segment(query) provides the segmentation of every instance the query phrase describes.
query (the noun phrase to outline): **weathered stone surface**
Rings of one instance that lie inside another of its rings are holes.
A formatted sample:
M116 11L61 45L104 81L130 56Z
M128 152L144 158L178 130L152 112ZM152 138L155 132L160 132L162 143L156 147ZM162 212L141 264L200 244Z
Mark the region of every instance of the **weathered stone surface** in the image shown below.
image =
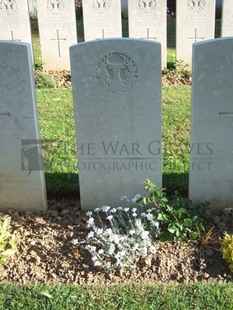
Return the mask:
M191 155L190 178L190 198L203 201L206 200L210 202L213 209L222 209L233 206L233 142L232 138L233 126L233 105L232 101L233 91L232 85L233 67L233 38L224 38L209 41L205 43L199 43L195 44L194 49L192 88L192 135L191 144L192 150Z
M97 39L122 37L121 14L121 5L120 0L83 0L83 13L84 29L84 33L85 41Z
M70 68L69 50L70 46L77 43L77 37L76 24L74 0L37 0L38 14L38 19L40 38L42 61L46 70L69 70Z
M229 36L233 36L233 10L232 1L230 0L224 0L223 3L222 19L221 36L224 37Z
M128 0L129 16L129 37L134 38L147 39L151 40L155 40L161 43L162 51L162 67L166 67L167 63L167 5L167 1L161 0L148 0L144 1L140 0Z
M192 62L192 44L201 41L214 38L215 22L215 0L177 0L176 15L176 58L183 61L190 66Z
M29 16L27 0L0 0L0 40L13 40L20 41L32 44L31 37L31 33Z
M31 46L25 43L0 42L0 133L0 209L14 209L36 211L46 209L46 194L44 176L42 162L42 157L40 151L39 131L37 117L35 93L33 73L31 53Z
M135 194L142 193L145 180L149 178L161 187L161 69L161 47L159 43L132 39L112 39L110 40L102 40L79 44L71 48L72 81L76 120L79 177L81 194L81 205L83 209L91 209L105 205L115 206L132 204L131 199ZM125 194L131 202L120 200Z

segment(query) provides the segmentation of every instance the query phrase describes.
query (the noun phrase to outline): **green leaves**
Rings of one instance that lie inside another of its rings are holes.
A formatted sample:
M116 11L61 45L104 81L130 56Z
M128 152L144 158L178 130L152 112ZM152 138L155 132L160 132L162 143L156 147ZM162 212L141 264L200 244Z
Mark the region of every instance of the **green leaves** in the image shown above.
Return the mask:
M221 248L222 256L225 261L229 264L229 269L230 267L231 272L233 272L233 235L231 235L225 232L224 237L221 241L222 241Z
M164 193L163 189L159 189L154 183L152 183L148 178L145 183L145 189L148 194L147 196L141 197L138 201L138 203L143 202L144 205L149 205L154 204L156 212L153 213L156 221L158 221L163 229L161 229L161 240L185 241L189 239L196 239L200 237L200 230L204 231L204 221L209 211L208 207L208 203L193 204L191 200L180 197L178 192L176 192L173 198L169 201Z
M19 241L17 237L14 235L13 235L8 231L9 229L11 219L10 217L6 217L4 221L0 221L0 265L4 264L8 258L17 252L17 245Z
M146 179L145 185L144 189L148 192L154 192L152 191L156 190L156 185L153 183L148 179Z
M157 220L160 221L164 222L168 220L166 215L163 213L158 213Z

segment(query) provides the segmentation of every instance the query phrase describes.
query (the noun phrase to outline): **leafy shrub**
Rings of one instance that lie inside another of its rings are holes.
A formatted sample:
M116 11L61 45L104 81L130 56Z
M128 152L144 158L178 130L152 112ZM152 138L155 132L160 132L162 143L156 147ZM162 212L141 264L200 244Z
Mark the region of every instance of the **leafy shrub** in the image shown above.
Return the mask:
M43 64L41 63L37 63L36 61L35 66L35 83L37 88L55 88L55 82L50 74L47 73L43 71Z
M209 213L208 202L198 204L194 204L191 200L180 197L178 193L176 192L174 197L169 201L166 196L166 194L153 183L148 179L147 180L145 185L145 189L148 195L139 198L137 203L147 205L154 205L155 207L153 212L154 220L159 222L161 225L161 239L164 240L185 241L189 239L195 239L200 238L200 230L204 231L204 221L207 217Z
M17 252L17 250L18 238L14 235L9 232L9 228L11 219L10 217L6 217L4 221L0 221L0 265L4 264L8 258L12 255Z
M159 236L159 227L158 222L155 222L151 213L154 210L147 210L145 213L145 208L115 208L111 209L108 205L96 210L87 212L88 219L87 224L90 229L89 233L85 239L80 241L77 239L72 240L73 245L84 244L86 250L88 250L91 255L92 260L95 266L102 267L106 269L123 268L135 268L137 262L140 257L145 257L150 253L154 253L156 250L154 243L155 238Z
M223 259L229 264L229 269L230 267L231 272L233 272L233 236L226 233L225 232L224 238L223 238L221 247L222 255Z
M35 73L35 79L36 87L39 88L55 88L55 83L52 77L48 74L40 70L36 70Z

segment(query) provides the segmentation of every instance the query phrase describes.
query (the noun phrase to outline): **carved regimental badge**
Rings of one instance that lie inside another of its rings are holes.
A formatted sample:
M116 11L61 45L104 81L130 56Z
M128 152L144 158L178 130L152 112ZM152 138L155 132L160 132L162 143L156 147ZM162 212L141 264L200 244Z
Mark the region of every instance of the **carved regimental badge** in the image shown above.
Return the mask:
M190 10L191 10L195 12L199 12L205 8L205 4L206 6L205 0L188 0L187 4Z
M0 0L0 10L4 11L4 13L8 15L15 11L17 9L17 5L16 0Z
M96 70L96 77L97 83L101 89L111 93L118 94L122 93L128 90L133 87L136 83L138 75L137 67L134 61L128 56L122 53L112 53L103 57L98 64Z
M109 0L92 0L92 8L96 11L100 13L104 13L110 9L111 7L111 1Z
M55 15L60 13L60 11L64 9L64 1L62 0L47 0L47 9L50 11L54 14L55 14Z
M138 0L137 3L138 8L143 12L146 13L150 13L156 9L157 4L157 0Z

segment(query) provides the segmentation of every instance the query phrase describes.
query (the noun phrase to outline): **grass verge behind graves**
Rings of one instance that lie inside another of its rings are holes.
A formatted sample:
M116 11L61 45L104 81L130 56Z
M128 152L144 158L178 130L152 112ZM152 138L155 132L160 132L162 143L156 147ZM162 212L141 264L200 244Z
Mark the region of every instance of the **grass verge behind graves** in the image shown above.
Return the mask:
M78 188L77 163L76 156L74 114L73 110L72 93L70 89L45 89L37 91L41 139L44 140L43 145L47 186L48 192L76 192ZM182 86L178 87L167 87L163 89L163 168L164 186L169 191L178 190L182 192L187 192L188 186L189 158L190 125L191 91L189 86Z
M43 309L59 310L86 309L146 309L144 310L153 309L191 310L197 309L216 310L220 309L229 310L233 310L233 301L232 297L233 291L233 283L215 283L209 284L199 283L194 285L175 284L171 285L121 285L99 286L86 286L82 285L78 286L54 285L38 286L40 285L26 286L21 286L13 284L1 284L0 289L0 309L22 310Z

